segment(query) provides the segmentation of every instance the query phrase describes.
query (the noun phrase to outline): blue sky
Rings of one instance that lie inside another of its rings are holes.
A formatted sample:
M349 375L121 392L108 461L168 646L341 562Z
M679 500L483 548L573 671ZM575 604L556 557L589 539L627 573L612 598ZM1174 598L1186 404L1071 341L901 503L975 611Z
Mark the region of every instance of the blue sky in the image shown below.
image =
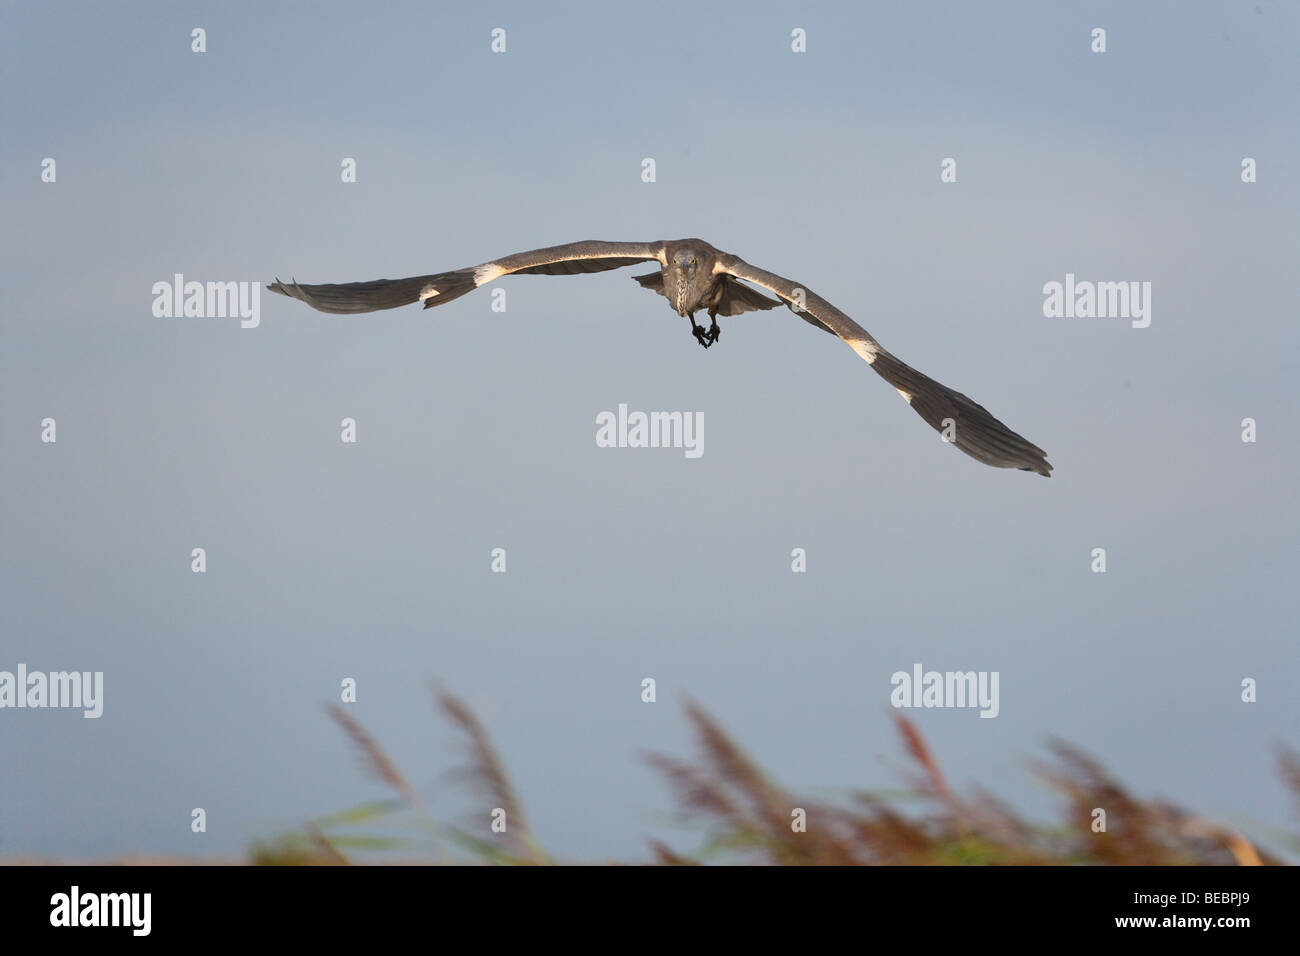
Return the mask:
M911 711L957 786L978 782L1042 816L1055 804L1024 767L1052 734L1092 751L1140 794L1169 797L1256 835L1298 822L1272 767L1276 742L1298 742L1296 445L1297 10L1286 4L859 5L389 6L57 3L0 5L1 200L0 391L0 669L103 670L105 714L0 709L0 853L237 855L253 840L379 794L322 708L348 676L360 684L353 711L422 788L440 816L479 820L483 810L442 780L457 751L426 690L432 678L471 703L495 738L544 844L566 859L637 858L648 835L688 848L698 835L668 823L669 794L640 755L693 747L679 703L694 696L794 791L898 785L902 758L889 718L890 674L913 667L1000 672L1001 711L992 721L967 710ZM718 348L699 350L683 321L621 271L579 278L507 278L504 314L481 292L436 309L331 317L267 294L256 330L230 319L154 318L150 286L179 272L199 281L346 281L437 272L578 238L649 240L696 236L817 290L916 368L969 395L1049 452L1053 478L986 468L945 445L850 349L779 310L730 319ZM619 406L704 413L706 453L595 447L595 415ZM1065 277L1152 282L1153 322L1044 318L1042 286ZM190 808L207 809L208 833L190 833ZM357 444L339 442L341 418L358 421ZM207 549L208 572L190 573L191 548ZM1240 182L1242 157L1258 161L1258 183ZM507 548L507 574L489 572L494 547ZM357 159L358 182L340 183L342 158ZM957 183L938 181L943 158L957 159ZM507 53L489 52L492 28L507 30ZM43 418L57 419L58 443L39 441ZM1258 702L1240 701L1244 677L1259 680ZM808 573L790 572L794 547L807 549ZM645 676L658 681L658 703L640 702ZM790 52L792 28L807 30L807 53ZM207 53L190 52L193 27L207 30ZM1095 26L1107 29L1107 53L1089 51ZM1258 442L1240 441L1244 417L1258 421ZM57 183L40 181L43 158L57 160ZM1090 572L1095 547L1107 549L1107 573Z

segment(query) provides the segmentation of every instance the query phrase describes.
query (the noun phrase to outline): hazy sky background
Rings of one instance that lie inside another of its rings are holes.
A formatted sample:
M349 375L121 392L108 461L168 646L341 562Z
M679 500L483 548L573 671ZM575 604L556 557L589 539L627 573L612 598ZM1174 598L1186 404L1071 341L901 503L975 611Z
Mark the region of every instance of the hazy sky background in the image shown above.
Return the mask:
M1058 805L1025 767L1053 734L1091 751L1141 796L1165 796L1259 837L1298 821L1274 768L1276 743L1300 744L1297 660L1297 182L1300 13L1293 4L1141 4L717 4L585 5L52 3L0 5L0 259L0 670L104 670L105 713L0 710L0 854L92 858L147 852L232 856L311 817L384 795L322 708L354 676L359 718L447 819L487 825L486 808L443 779L461 753L426 689L434 678L472 705L497 743L544 845L565 859L644 858L647 835L690 849L701 835L668 819L673 800L642 754L694 751L680 703L694 696L796 794L900 785L905 761L889 718L890 674L912 668L1000 671L1001 715L910 710L957 787L980 783L1042 818ZM780 309L724 321L720 346L701 351L683 320L620 271L582 278L507 278L504 315L483 291L441 308L331 317L265 293L256 330L234 319L154 318L151 284L168 279L346 281L436 272L577 238L651 240L697 236L816 289L910 364L972 397L1049 452L1054 477L987 468L944 444L852 350ZM704 413L705 454L595 447L595 416L619 405ZM1153 283L1153 321L1044 318L1042 285L1066 276ZM508 549L508 574L489 573L492 548ZM339 442L341 418L358 420L359 443ZM207 809L208 833L190 833L190 808ZM940 184L939 163L956 157L958 183ZM342 157L357 159L359 182L340 183ZM58 419L57 445L38 440L44 417ZM1259 680L1259 702L1241 703L1242 678ZM1108 53L1089 52L1094 26L1107 29ZM1244 156L1258 160L1258 183L1239 181ZM1089 571L1094 547L1107 548L1108 573ZM57 159L57 184L40 182L42 158ZM1258 420L1258 443L1240 441L1242 418ZM792 548L807 549L808 573L791 573ZM207 53L189 51L194 26L207 29ZM202 546L209 571L190 572L190 549ZM658 703L640 702L645 676L657 679ZM489 52L496 26L507 29L507 54ZM790 52L792 28L807 30L807 53ZM657 183L641 182L642 158L657 160Z

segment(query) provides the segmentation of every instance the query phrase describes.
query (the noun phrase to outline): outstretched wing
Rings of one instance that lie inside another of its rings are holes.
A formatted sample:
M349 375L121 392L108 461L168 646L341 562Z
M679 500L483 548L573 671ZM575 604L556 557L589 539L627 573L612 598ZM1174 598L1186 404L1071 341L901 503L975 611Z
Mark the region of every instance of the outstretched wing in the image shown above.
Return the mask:
M988 465L1026 470L1048 477L1052 470L1044 451L1007 427L976 402L928 377L897 359L851 318L805 287L772 273L757 268L735 256L723 254L715 266L715 271L756 284L778 295L800 317L835 333L893 387L929 425L947 437L963 452Z
M515 254L502 259L449 272L401 279L388 279L340 284L302 284L277 280L266 288L272 291L298 299L323 312L351 314L395 308L423 300L425 308L445 303L505 275L516 274L566 275L597 272L624 267L649 260L665 261L662 243L611 242L588 240Z

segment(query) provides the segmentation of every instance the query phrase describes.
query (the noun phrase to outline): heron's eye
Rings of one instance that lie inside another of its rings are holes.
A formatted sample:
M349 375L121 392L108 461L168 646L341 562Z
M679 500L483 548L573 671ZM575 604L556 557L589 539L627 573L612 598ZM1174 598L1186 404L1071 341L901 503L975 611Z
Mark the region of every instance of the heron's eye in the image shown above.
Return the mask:
M696 264L696 260L693 256L689 261L689 264L694 265Z

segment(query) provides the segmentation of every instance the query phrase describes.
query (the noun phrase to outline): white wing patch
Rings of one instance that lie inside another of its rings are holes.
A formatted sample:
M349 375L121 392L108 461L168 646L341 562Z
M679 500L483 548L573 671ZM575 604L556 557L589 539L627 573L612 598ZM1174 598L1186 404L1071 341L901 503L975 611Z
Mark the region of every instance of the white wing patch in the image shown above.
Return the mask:
M475 268L474 275L475 286L479 287L496 279L506 274L506 270L495 263L486 263Z
M432 286L426 286L419 292L419 299L422 301L435 296L439 295L439 290Z
M870 364L874 364L879 348L874 342L863 340L857 340L847 341L850 347L866 361ZM903 396L910 401L910 396Z
M896 388L896 390L910 406L914 397L912 393L907 392L902 389Z

